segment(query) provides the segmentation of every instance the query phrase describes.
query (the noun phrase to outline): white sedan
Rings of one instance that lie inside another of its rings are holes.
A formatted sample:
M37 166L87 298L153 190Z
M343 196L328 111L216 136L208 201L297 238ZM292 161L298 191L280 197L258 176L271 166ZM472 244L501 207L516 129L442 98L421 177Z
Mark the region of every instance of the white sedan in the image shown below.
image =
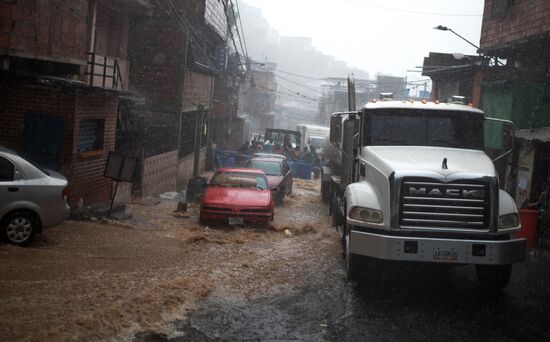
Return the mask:
M68 183L65 177L54 171L46 170L39 168L7 148L0 147L0 237L15 245L24 246L31 242L37 233L41 233L42 229L62 223L67 217L69 213L69 207L67 203Z

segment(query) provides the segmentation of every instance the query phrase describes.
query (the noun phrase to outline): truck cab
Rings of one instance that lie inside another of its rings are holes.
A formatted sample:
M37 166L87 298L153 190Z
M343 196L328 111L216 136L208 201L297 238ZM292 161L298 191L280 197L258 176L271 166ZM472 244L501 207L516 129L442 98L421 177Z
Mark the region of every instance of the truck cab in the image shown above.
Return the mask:
M334 225L340 231L346 258L346 270L350 279L362 277L369 260L376 259L475 265L479 281L484 286L500 289L506 286L510 278L512 264L523 261L526 253L525 240L514 238L514 233L520 229L518 210L511 196L500 188L494 161L485 153L484 126L489 122L496 124L502 135L503 153L494 160L504 157L512 150L513 123L485 117L483 111L464 104L415 101L372 100L360 110L332 114L330 142L340 151L339 174L323 175L325 190L328 185Z

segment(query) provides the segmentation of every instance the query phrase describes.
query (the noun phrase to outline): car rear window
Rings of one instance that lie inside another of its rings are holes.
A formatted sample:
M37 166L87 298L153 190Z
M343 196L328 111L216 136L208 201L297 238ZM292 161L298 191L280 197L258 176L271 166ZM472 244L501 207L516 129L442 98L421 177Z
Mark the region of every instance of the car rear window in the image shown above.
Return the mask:
M267 190L268 188L267 182L265 178L262 174L253 173L233 172L221 172L214 175L210 184L211 186L234 187L259 188L263 190Z
M251 160L248 166L249 167L251 168L263 170L266 175L275 175L277 176L282 175L282 171L281 164L280 162L272 161L267 161Z

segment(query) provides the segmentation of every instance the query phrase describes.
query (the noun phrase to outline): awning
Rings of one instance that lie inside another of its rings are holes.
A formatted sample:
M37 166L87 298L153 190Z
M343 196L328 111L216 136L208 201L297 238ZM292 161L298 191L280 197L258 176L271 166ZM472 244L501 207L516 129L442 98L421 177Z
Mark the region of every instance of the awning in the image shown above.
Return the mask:
M527 129L517 130L515 133L515 137L518 138L530 141L534 140L537 141L546 142L550 142L550 127L541 127L543 128L539 128Z

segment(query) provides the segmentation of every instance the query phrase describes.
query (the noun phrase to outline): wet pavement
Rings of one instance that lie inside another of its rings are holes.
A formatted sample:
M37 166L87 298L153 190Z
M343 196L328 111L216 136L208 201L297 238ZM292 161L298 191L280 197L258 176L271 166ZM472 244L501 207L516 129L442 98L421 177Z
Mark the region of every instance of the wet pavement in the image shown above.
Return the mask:
M478 286L474 266L448 266L410 263L376 262L369 271L368 278L359 284L346 282L343 262L337 236L326 222L316 229L331 233L325 237L331 241L311 249L304 240L294 240L287 246L284 252L299 255L289 267L301 270L300 281L280 292L267 288L258 295L251 297L237 291L214 290L184 319L174 322L175 331L172 337L152 332L136 334L136 341L527 341L550 341L550 254L545 251L532 255L527 263L514 266L512 279L508 287L501 293L486 292ZM293 220L289 211L286 219ZM320 208L322 204L312 201Z

